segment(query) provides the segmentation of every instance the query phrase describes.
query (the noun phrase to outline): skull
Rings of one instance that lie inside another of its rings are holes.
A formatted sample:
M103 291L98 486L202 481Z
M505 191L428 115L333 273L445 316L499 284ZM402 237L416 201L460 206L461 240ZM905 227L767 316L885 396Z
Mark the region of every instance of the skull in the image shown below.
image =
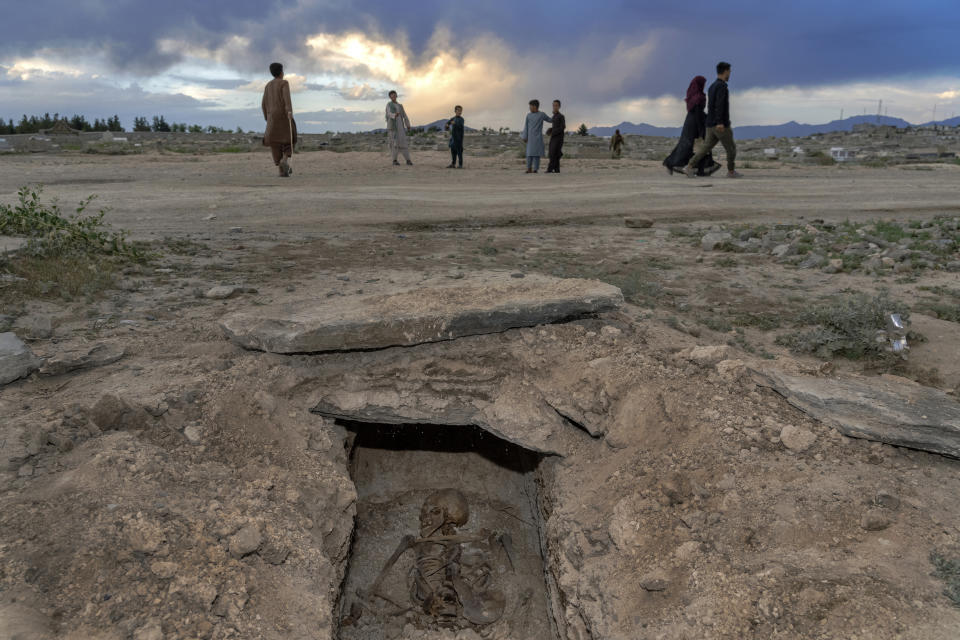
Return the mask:
M423 504L420 514L421 535L427 537L439 533L445 535L453 535L456 531L456 527L464 525L469 517L469 510L467 500L462 493L454 489L443 489L430 495Z

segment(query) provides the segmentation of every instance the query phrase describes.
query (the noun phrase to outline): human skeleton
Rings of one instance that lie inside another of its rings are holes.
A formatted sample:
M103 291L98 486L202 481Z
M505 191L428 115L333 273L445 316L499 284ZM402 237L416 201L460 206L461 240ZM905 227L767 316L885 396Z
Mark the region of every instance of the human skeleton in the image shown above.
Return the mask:
M479 535L459 535L456 530L469 520L469 508L464 494L454 489L443 489L430 495L421 506L419 537L406 534L386 563L382 571L368 590L358 590L359 606L353 607L343 624L352 624L365 609L378 613L400 615L417 608L442 626L458 626L460 617L475 625L488 625L500 619L505 609L505 599L502 592L492 587L492 572L488 559L488 551L498 543L503 548L512 566L511 541L509 535L483 532ZM379 591L382 583L394 565L403 554L412 549L415 554L414 565L408 577L409 595L414 607L403 607ZM395 605L396 610L387 612L377 610L373 603L376 597Z

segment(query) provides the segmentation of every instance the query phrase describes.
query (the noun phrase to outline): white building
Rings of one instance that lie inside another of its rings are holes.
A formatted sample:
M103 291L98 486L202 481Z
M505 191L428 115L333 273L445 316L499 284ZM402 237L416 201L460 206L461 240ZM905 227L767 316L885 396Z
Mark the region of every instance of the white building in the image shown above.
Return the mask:
M830 153L834 160L838 162L846 162L854 160L856 157L857 152L852 150L848 150L842 147L834 147L830 149Z

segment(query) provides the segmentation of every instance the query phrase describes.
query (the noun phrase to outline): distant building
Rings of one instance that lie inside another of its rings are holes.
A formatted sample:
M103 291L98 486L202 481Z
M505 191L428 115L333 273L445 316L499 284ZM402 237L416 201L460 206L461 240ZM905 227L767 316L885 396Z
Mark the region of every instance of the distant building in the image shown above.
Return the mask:
M853 150L849 150L842 147L832 147L830 150L830 154L833 159L838 162L848 162L856 159L857 152Z
M777 148L765 148L763 152L764 152L764 156L768 159L777 159L779 154Z

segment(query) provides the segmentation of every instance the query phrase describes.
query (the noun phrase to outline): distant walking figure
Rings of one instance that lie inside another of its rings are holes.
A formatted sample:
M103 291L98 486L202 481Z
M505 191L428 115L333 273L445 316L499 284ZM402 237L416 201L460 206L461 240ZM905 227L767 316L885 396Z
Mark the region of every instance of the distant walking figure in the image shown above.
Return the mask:
M560 112L561 104L560 100L554 100L552 106L553 110L552 123L552 127L548 129L549 141L549 161L546 173L560 173L560 159L563 155L562 150L565 137L565 116Z
M455 115L445 124L445 130L449 130L451 134L449 145L451 152L451 162L448 168L455 168L458 160L459 162L459 168L463 169L463 156L465 125L465 121L462 115L463 107L459 105L455 107Z
M736 150L730 118L729 93L727 83L731 74L731 65L725 61L717 64L717 79L710 87L708 93L709 102L706 123L707 129L705 143L689 162L684 171L687 176L691 178L695 176L696 167L717 144L721 143L726 151L728 172L726 177L733 178L740 178L741 174L736 171L735 166Z
M622 154L622 148L625 141L619 129L617 129L612 137L610 142L611 156L614 159L620 159Z
M263 144L270 147L274 163L279 169L279 176L288 178L292 171L288 162L297 139L296 123L293 119L293 113L289 83L284 78L283 66L279 63L272 63L269 68L273 78L265 87L262 102L262 109L266 124Z
M704 92L706 78L702 76L696 76L691 82L688 88L686 98L687 115L684 123L679 141L671 153L663 162L669 174L676 172L684 172L686 164L695 154L695 144L704 144L706 135L706 119L705 110L707 98ZM722 166L714 161L712 154L708 152L696 167L698 176L712 175Z
M386 106L385 114L387 126L387 132L393 165L399 165L398 158L399 153L403 155L407 165L413 165L408 148L407 133L412 127L402 104L396 101L398 96L397 91L390 91L388 95L390 99Z
M521 139L526 145L527 173L538 173L540 160L544 153L543 128L544 122L553 122L552 118L539 110L539 101L535 99L529 102L529 112L526 117L521 132Z

